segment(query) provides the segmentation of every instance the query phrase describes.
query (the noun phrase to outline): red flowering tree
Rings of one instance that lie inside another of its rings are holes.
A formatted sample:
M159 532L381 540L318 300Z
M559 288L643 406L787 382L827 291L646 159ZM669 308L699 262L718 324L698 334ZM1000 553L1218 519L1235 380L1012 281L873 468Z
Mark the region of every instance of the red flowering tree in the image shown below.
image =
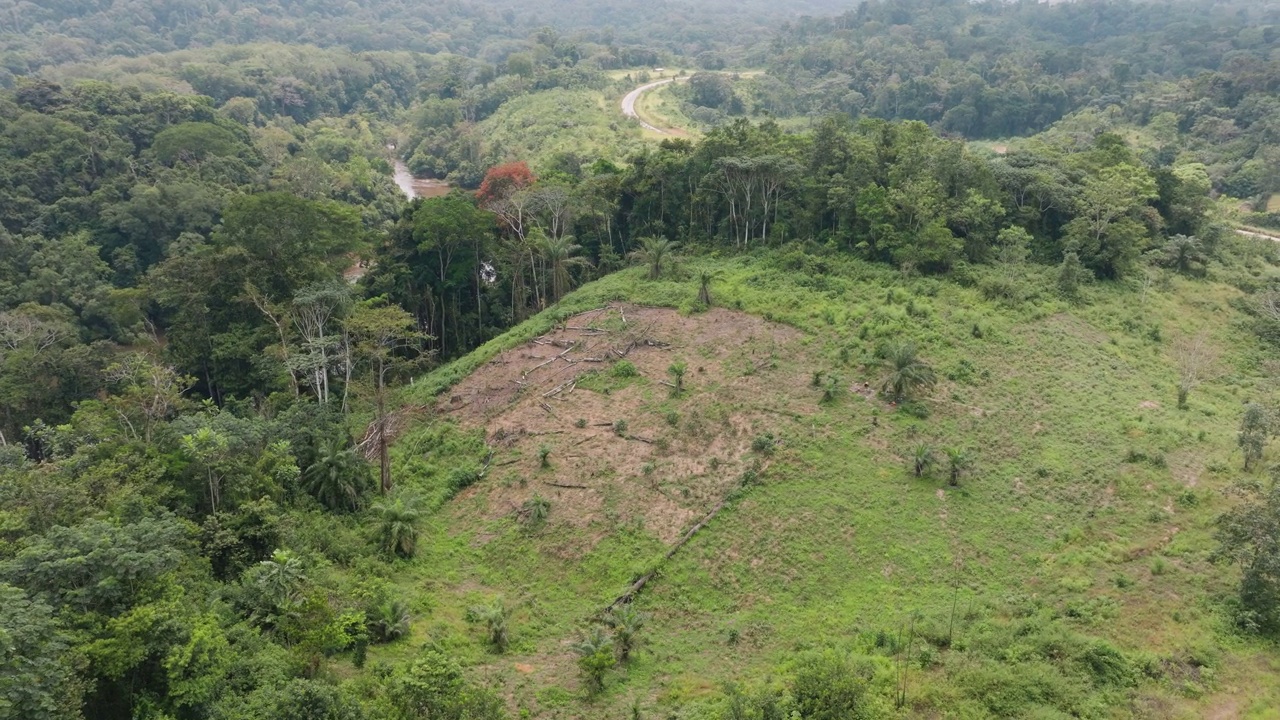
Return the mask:
M534 183L536 178L526 162L520 161L501 164L493 167L487 172L476 194L482 204L488 204L508 198L516 192Z

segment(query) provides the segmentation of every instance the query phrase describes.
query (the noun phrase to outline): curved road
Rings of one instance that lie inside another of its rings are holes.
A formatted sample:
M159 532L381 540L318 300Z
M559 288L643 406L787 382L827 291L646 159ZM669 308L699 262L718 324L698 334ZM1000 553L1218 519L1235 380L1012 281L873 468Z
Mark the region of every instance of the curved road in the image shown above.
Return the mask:
M666 135L674 134L667 130L661 129L646 122L636 111L635 105L642 94L651 89L674 82L675 77L651 82L640 86L625 95L621 102L621 110L625 116L636 119L642 127L653 132Z

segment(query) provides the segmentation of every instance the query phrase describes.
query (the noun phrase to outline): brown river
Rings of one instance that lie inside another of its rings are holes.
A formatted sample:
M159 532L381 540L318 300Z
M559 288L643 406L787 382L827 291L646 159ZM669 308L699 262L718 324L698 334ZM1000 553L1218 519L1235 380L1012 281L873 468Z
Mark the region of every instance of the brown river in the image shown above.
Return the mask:
M394 181L409 199L438 197L445 195L450 191L451 187L447 181L435 179L419 178L413 176L406 165L397 158L394 162Z

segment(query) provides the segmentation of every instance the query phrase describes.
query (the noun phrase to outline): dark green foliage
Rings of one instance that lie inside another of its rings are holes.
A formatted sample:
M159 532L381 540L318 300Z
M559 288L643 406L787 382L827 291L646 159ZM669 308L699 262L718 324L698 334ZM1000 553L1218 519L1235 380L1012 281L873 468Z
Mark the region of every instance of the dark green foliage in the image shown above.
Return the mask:
M1239 589L1240 610L1238 616L1240 624L1251 631L1273 634L1280 632L1280 483L1273 478L1267 488L1252 492L1248 500L1219 517L1216 535L1219 545L1216 557L1237 564L1242 574Z
M657 280L661 275L665 265L679 244L664 237L653 236L639 238L640 248L632 254L637 261L648 267L648 275L650 280Z
M189 527L172 516L121 524L92 519L74 527L55 527L41 537L32 538L28 545L14 557L0 565L0 580L24 588L36 598L58 609L114 615L123 612L165 575L179 566L188 541Z
M410 631L412 619L408 608L401 600L384 600L366 611L366 623L371 638L376 642L384 643L391 642L407 637Z
M1244 454L1244 469L1249 472L1262 457L1266 446L1273 432L1273 419L1267 409L1255 403L1248 403L1245 408L1238 435L1238 444Z
M751 447L753 451L766 456L773 454L777 445L777 441L772 433L766 433L756 436L752 441Z
M314 458L309 466L303 471L303 479L306 489L328 508L337 511L353 511L359 509L367 492L371 489L372 481L369 467L345 438L333 438L318 445Z
M540 495L535 494L532 498L524 502L517 512L517 520L525 527L531 529L541 527L546 521L550 513L551 507L550 501Z
M912 399L917 392L930 390L936 383L936 376L931 366L919 358L916 346L912 343L898 343L889 346L880 353L887 372L881 382L881 391L890 399L897 402Z
M377 545L385 552L391 555L407 558L411 557L416 553L418 532L417 523L421 513L413 503L398 497L389 501L383 501L373 504L371 508L377 524Z
M215 513L206 517L199 534L199 541L202 551L210 560L215 577L225 580L238 576L244 569L268 557L280 545L280 510L276 504L267 498L259 501L243 503L235 511Z
M260 693L254 700L252 717L269 717L281 720L363 720L366 716L358 702L347 696L338 688L323 681L295 679L279 687Z
M640 611L630 604L625 604L609 613L605 619L605 624L613 630L613 637L619 660L624 663L628 661L639 641L638 635L648 621L648 616Z
M1185 275L1198 275L1203 274L1208 258L1201 241L1194 236L1175 235L1170 237L1163 247L1153 252L1153 261L1160 265Z

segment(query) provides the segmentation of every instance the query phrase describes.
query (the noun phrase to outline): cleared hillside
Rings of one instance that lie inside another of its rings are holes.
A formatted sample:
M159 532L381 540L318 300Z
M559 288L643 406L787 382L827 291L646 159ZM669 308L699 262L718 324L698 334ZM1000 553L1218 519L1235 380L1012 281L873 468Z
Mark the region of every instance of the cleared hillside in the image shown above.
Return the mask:
M715 717L726 704L725 683L778 688L811 653L852 654L865 675L871 716L990 717L1275 717L1280 676L1273 653L1233 631L1229 606L1239 577L1232 567L1209 563L1215 518L1234 501L1227 491L1243 478L1235 437L1244 401L1269 399L1275 392L1258 345L1231 304L1243 293L1224 282L1161 275L1147 287L1096 286L1074 306L1051 296L1048 271L1026 271L1031 299L1016 305L987 300L974 283L912 277L855 261L793 252L690 264L655 282L630 269L584 287L547 312L413 386L415 412L393 450L400 491L431 495L442 503L420 543L422 552L387 578L416 608L413 639L370 651L370 662L411 657L423 643L446 646L519 710L540 717ZM650 617L635 656L607 674L604 694L588 702L570 646L634 580L658 570L633 603ZM899 409L874 392L883 373L873 362L878 345L913 340L941 381L923 400ZM1179 342L1199 334L1208 339L1212 361L1186 410L1176 407ZM914 478L908 457L919 444L963 450L972 461L955 486L949 483L945 457L930 475ZM500 599L510 611L507 653L493 653L467 609ZM729 503L670 560L662 558L684 532L726 498ZM1256 281L1274 270L1256 257L1215 276ZM715 271L710 311L696 304L697 275ZM681 361L688 367L678 397L668 367ZM904 707L893 706L903 666L907 676ZM545 500L545 520L529 513L535 496Z

